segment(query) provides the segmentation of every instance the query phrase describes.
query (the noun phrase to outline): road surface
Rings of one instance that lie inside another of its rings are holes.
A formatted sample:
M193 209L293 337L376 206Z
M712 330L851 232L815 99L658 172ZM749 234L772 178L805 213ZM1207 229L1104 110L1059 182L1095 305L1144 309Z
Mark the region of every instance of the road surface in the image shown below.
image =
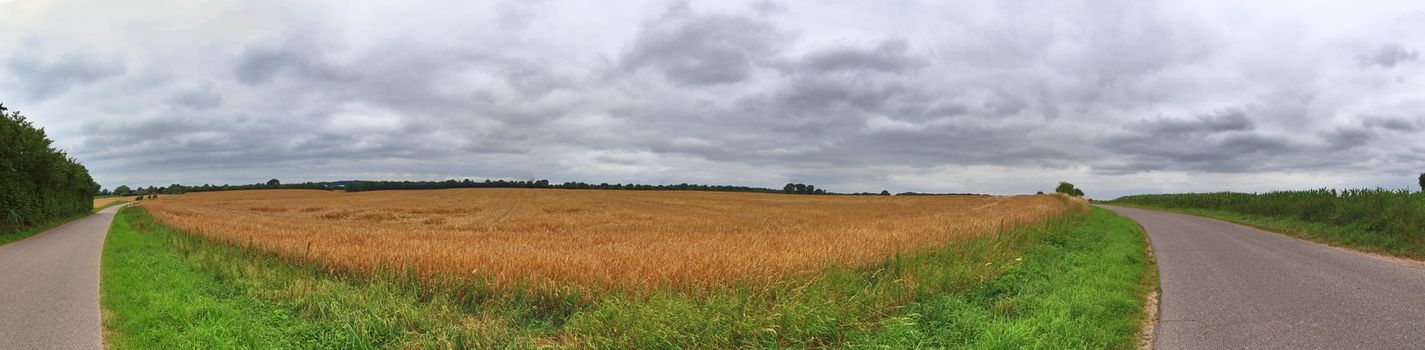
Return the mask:
M1103 206L1138 221L1148 232L1160 271L1161 295L1159 319L1154 342L1156 349L1418 349L1425 347L1425 268L1330 247L1230 223L1186 215L1129 208Z
M0 246L0 349L102 349L99 296L100 259L104 240L115 213L120 205L63 225L29 238Z

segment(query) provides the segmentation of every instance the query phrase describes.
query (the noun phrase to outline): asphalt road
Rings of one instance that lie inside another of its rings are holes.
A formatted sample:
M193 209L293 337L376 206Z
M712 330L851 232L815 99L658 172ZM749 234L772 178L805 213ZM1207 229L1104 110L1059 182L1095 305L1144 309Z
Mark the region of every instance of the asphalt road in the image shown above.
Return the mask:
M114 206L97 213L23 240L0 246L0 349L103 349L99 297L100 260L104 240L115 213L121 206Z
M1103 206L1138 221L1147 230L1160 269L1161 283L1160 319L1153 344L1160 349L1425 349L1425 268L1330 247L1230 223L1186 215L1129 208Z

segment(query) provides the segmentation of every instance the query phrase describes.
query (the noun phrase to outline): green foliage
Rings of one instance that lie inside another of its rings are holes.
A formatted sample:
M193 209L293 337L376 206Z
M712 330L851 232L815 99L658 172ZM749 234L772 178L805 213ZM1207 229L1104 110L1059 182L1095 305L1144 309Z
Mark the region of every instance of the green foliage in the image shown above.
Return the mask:
M35 226L41 225L70 216L89 213L92 208L93 198L99 187L91 178L86 168L60 150L51 147L52 142L42 129L37 128L18 112L11 112L0 104L0 235L11 234Z
M826 190L817 188L813 185L798 183L788 183L783 188L781 192L791 194L809 194L820 195L829 194Z
M165 227L137 207L121 210L105 248L102 298L114 348L184 348L208 343L226 347L329 348L623 348L654 349L707 348L844 348L891 347L990 348L1034 343L1046 348L1128 348L1142 313L1141 277L1149 272L1140 231L1129 221L1100 209L1031 227L1009 229L997 236L965 239L935 250L896 256L868 267L835 266L766 286L711 287L696 293L669 287L636 293L617 292L588 299L522 290L496 290L478 282L457 279L415 284L403 274L350 275L281 258L238 242L225 245Z
M1055 192L1073 196L1081 197L1085 195L1081 189L1077 188L1072 184L1067 182L1060 182L1060 184L1056 187Z
M881 329L857 348L1049 349L1131 349L1140 324L1147 315L1143 311L1144 296L1156 287L1156 272L1148 256L1142 230L1135 222L1102 209L1095 209L1091 217L1071 231L1044 237L1024 251L1023 260L1012 261L1000 276L961 292L935 296L908 306L900 317L886 318Z
M1286 218L1303 222L1339 226L1371 233L1377 236L1374 243L1360 242L1367 245L1394 251L1401 249L1419 249L1425 253L1425 193L1403 190L1376 189L1322 189L1306 191L1285 191L1262 193L1238 193L1232 192L1125 196L1111 202L1142 206L1164 208L1209 210L1271 218Z
M266 185L270 187L277 187L281 185L281 182L277 179L273 178L266 182Z
M121 185L113 190L113 194L116 196L126 196L132 192L129 186L125 185Z
M1425 192L1425 173L1421 173L1418 180L1419 180L1419 184L1422 190L1422 192Z

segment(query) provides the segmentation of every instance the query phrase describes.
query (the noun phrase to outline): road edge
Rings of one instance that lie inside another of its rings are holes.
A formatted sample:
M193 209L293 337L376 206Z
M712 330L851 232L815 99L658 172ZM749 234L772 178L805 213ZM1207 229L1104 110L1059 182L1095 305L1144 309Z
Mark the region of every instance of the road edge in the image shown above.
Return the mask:
M1149 350L1154 348L1154 341L1159 320L1161 288L1161 281L1159 277L1159 270L1151 239L1146 230L1138 221L1116 212L1115 215L1119 215L1133 221L1138 227L1142 238L1145 243L1145 254L1148 264L1140 283L1152 286L1144 297L1143 312L1145 316L1140 324L1136 341L1135 348L1141 350ZM1107 209L1100 205L1096 205L1096 207Z

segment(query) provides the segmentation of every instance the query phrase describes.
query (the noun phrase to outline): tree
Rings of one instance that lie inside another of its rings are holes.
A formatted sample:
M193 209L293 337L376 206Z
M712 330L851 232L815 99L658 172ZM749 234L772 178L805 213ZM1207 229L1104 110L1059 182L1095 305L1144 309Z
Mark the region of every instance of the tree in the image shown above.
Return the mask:
M880 192L880 195L886 195L888 196L892 194L887 190L884 190Z
M794 185L795 189L795 193L802 194L802 193L806 193L807 185L799 183L798 183Z
M1425 192L1425 173L1422 173L1419 178L1419 183L1422 189L1422 192Z
M794 183L787 183L783 188L783 192L786 193L795 193L797 189Z
M100 189L83 165L63 151L52 147L53 141L49 139L44 130L35 126L17 111L11 111L0 103L0 235L19 229L47 223L60 218L91 212L94 194Z
M266 182L266 185L270 187L277 187L281 185L280 181L279 180L274 178Z
M805 192L803 193L810 194L816 194L816 187L812 185L806 185Z
M1060 182L1060 184L1056 187L1055 192L1073 196L1078 196L1080 197L1084 195L1082 191L1076 188L1073 184L1066 182Z

